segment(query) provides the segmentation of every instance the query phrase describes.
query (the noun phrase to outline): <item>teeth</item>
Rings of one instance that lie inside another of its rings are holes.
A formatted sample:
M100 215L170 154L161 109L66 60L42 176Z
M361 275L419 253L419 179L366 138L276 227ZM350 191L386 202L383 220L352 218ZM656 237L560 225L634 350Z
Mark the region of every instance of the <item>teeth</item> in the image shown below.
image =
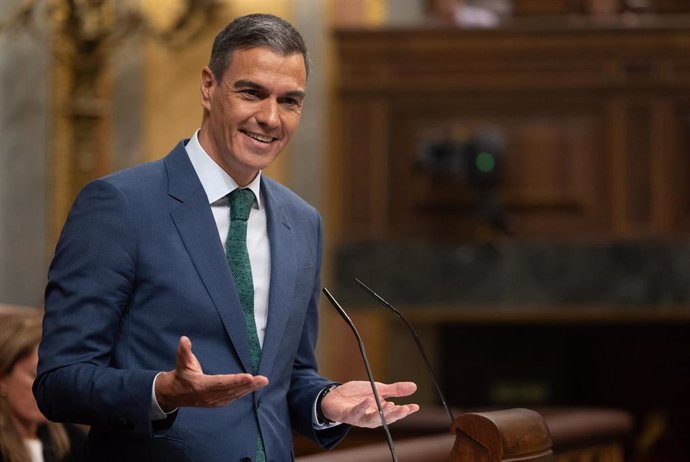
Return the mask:
M246 135L252 138L261 142L268 143L274 140L272 137L264 136L262 135L249 132L245 132Z

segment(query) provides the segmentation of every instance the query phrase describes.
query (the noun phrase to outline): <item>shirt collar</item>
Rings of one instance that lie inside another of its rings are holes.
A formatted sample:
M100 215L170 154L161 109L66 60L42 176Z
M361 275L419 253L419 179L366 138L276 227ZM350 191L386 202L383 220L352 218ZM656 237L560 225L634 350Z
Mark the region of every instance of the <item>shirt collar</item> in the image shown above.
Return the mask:
M185 147L190 160L197 175L208 198L209 204L212 204L225 197L231 192L239 187L231 176L226 172L210 157L199 143L197 130L190 139ZM250 189L254 193L256 200L256 206L259 210L263 207L260 193L261 179L261 170L254 179L246 188Z

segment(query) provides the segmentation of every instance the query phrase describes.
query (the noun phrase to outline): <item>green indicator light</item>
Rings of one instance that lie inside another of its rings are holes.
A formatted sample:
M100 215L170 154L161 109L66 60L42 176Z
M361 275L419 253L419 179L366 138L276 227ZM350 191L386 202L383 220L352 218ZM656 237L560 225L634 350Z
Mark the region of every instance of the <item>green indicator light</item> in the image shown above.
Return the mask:
M491 172L495 167L495 159L493 155L487 152L482 152L477 155L475 161L475 165L478 170L484 173Z

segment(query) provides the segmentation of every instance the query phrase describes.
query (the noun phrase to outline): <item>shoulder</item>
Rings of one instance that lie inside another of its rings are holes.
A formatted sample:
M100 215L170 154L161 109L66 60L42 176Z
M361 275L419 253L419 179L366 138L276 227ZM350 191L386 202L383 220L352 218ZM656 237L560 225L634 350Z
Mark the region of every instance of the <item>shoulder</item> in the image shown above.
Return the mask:
M193 175L193 168L186 155L183 139L168 155L160 159L120 170L94 180L85 186L79 194L87 198L94 196L99 197L119 197L124 198L126 202L132 203L145 202L155 198L159 198L163 195L167 195L170 179L169 171L171 168L186 171L189 175Z
M144 209L146 204L153 203L159 203L167 196L167 182L160 160L113 173L109 175L96 179L84 186L75 199L70 212L70 218L87 217L92 220L95 216L129 215L135 214Z
M319 213L314 207L293 191L278 182L263 175L262 180L262 189L270 206L276 206L289 209L290 213L309 215L319 219Z
M188 173L193 172L193 168L187 156L185 145L186 140L182 140L164 157L154 161L144 163L115 172L100 178L95 182L100 182L107 183L123 191L134 191L138 192L142 190L151 189L168 185L170 170L182 170Z
M131 191L139 191L145 189L150 189L163 184L167 181L164 164L164 160L159 160L139 165L122 170L113 173L95 180L96 183L101 182L112 186L124 192Z

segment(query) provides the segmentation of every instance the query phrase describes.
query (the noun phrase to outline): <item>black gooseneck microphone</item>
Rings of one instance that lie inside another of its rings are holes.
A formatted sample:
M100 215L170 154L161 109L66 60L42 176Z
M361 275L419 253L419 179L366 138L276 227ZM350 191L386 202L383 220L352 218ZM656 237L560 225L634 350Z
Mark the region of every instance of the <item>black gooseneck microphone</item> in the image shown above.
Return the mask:
M398 462L398 459L394 444L387 424L385 419L381 402L375 383L366 353L363 341L350 317L325 287L321 290L348 325L354 334L356 338L358 345L372 389L380 419L386 435L386 439L394 462Z
M356 277L354 281L381 304L400 318L405 324L412 335L416 343L418 351L422 357L440 398L452 425L454 423L455 419L442 392L420 340L416 332L406 317L398 310Z

